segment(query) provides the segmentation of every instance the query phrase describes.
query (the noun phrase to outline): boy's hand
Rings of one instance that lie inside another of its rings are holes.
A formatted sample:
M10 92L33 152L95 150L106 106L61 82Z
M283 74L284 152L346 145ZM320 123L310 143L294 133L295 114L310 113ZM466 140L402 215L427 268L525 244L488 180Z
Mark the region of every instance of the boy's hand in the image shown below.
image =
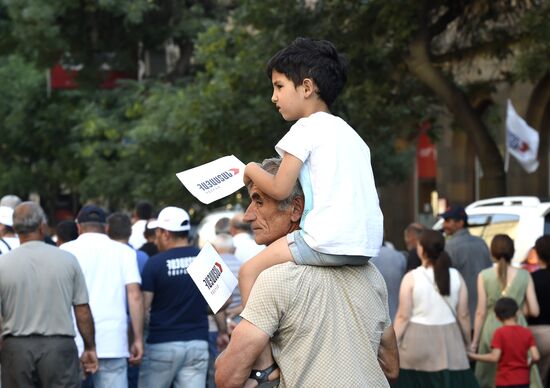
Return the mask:
M250 162L246 165L243 176L243 181L246 187L247 187L252 180L250 176L250 171L258 167L257 163L253 162Z

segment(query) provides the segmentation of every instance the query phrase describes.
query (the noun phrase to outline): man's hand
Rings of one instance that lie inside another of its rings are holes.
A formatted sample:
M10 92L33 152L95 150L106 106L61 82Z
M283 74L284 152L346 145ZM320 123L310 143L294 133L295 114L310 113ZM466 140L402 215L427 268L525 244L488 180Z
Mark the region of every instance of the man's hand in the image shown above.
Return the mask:
M396 381L399 375L399 354L395 332L393 326L389 326L383 333L380 343L378 354L378 360L381 368L389 382L392 383Z
M134 366L140 364L142 360L144 351L143 342L141 339L135 339L132 344L130 350L130 356L129 361L130 365Z
M80 358L81 368L85 376L91 374L96 373L99 367L98 361L95 349L87 350L85 349Z
M218 333L217 339L216 342L218 351L221 352L228 346L229 342L229 335L226 333Z

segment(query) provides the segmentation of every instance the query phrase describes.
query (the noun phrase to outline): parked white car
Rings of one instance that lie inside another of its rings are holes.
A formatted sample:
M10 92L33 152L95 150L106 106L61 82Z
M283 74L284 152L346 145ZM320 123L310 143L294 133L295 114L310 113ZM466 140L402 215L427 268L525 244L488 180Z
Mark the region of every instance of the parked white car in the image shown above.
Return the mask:
M519 265L526 257L530 249L534 244L537 238L545 234L550 234L550 202L531 196L513 196L509 197L500 197L481 200L474 202L464 209L468 215L468 228L471 234L483 238L489 247L493 237L497 234L506 233L514 240L515 248L515 254L512 261L515 265ZM442 229L443 220L441 219L432 227L436 229Z

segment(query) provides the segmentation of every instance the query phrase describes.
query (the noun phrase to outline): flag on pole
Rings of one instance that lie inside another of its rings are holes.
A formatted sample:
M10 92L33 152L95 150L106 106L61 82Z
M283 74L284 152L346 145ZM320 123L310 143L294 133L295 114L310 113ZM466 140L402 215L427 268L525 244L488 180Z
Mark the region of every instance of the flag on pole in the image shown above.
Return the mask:
M507 107L506 130L506 139L507 159L511 153L527 173L532 173L536 171L539 165L537 158L539 143L539 133L528 125L516 112L510 100L508 100Z

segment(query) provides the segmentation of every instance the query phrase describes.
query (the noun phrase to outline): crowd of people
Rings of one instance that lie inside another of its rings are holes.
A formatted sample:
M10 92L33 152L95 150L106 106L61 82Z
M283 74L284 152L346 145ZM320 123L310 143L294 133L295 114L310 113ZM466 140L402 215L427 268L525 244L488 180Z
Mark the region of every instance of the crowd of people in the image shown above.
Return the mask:
M510 264L515 248L510 236L495 235L490 247L467 231L468 219L463 207L451 206L442 215L445 234L414 223L405 228L406 255L383 244L383 222L367 145L344 120L331 114L329 108L345 85L347 62L329 41L299 38L268 61L268 73L273 85L272 101L286 121L297 121L275 147L280 157L247 164L243 174L251 203L244 214L218 221L212 244L240 282L224 307L214 315L187 270L200 251L190 238L191 220L185 209L167 205L154 217L152 204L139 203L131 217L123 212L108 213L96 204L83 205L73 221L58 223L55 242L46 235L46 218L40 205L8 195L0 203L0 305L2 320L1 382L4 387L176 388L281 386L288 387L541 387L548 384L550 328L549 279L550 236L539 237L533 249L541 268L531 274Z
M393 294L393 304L398 306L394 321L400 356L400 375L395 387L423 386L430 387L445 386L490 388L495 386L517 386L548 387L550 360L550 313L549 302L550 272L547 267L550 251L550 235L539 237L530 255L535 255L538 265L530 271L511 264L514 253L514 242L507 234L494 235L489 248L483 240L469 233L467 214L461 206L451 206L441 215L444 219L444 233L428 229L418 224L412 224L405 228L405 242L409 250L403 253L408 265L393 266L389 275L382 265L379 269L385 278L391 299L391 289L399 289L399 295ZM516 333L505 336L505 342L496 342L498 329L509 325L528 328L526 338L532 338L532 342L521 342L522 336ZM516 307L499 317L498 305L510 299ZM499 357L487 356L499 348Z

